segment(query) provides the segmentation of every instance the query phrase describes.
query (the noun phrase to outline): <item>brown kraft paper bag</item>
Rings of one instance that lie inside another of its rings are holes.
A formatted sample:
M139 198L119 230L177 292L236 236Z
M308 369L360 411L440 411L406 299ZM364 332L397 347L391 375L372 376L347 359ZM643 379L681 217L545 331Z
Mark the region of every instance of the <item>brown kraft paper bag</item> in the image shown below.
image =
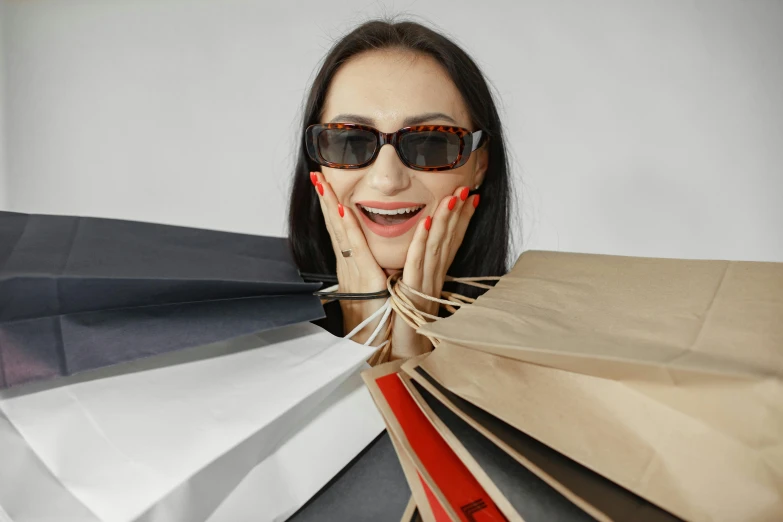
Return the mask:
M719 504L746 490L757 502L738 495L738 506L756 505L759 513L779 513L783 479L783 263L663 259L531 251L522 255L510 273L476 302L457 311L452 317L423 326L418 332L474 350L499 355L505 359L489 358L504 370L519 368L536 373L524 365L507 364L513 360L610 380L614 384L571 376L556 377L584 395L596 397L588 407L598 408L610 398L601 393L614 393L635 404L654 404L658 424L642 429L650 421L636 409L615 420L615 434L626 434L621 443L637 442L628 455L645 470L645 476L633 476L641 470L618 463L616 472L646 491L656 491L667 501L660 506L676 505L680 516L690 512L689 505ZM720 477L704 477L697 486L683 477L699 478L700 472L672 473L684 462L696 463L696 454L719 465ZM517 399L528 383L518 382L504 404ZM729 484L745 475L738 470L745 469L749 481L730 489ZM731 462L717 449L733 447ZM611 460L592 463L612 470ZM604 469L588 466L613 479ZM704 498L689 496L702 489ZM723 498L708 502L710 496Z
M463 307L450 317L421 327L419 332L471 348L515 359L605 378L632 378L680 385L726 375L780 381L783 376L783 263L684 260L530 251L520 257L512 270L472 305Z
M744 400L752 397L754 391L779 405L783 400L779 387L770 387L769 382L723 379L688 387L646 382L605 379L527 363L474 350L450 343L443 343L419 366L447 389L564 455L683 519L697 521L764 521L783 520L783 513L780 435L775 435L770 417L757 418L762 406L744 409L748 424L767 425L766 431L758 431L754 440L747 426L730 430L671 406L680 400L711 412L704 417L720 418L724 414L742 421ZM731 401L733 391L743 399Z

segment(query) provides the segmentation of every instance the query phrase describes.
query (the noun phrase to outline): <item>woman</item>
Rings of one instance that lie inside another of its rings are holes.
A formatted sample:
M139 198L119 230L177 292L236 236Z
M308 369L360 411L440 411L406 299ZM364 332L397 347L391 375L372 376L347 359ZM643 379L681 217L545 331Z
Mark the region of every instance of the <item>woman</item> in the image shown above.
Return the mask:
M289 230L294 256L302 272L337 274L340 292L367 293L385 290L387 276L401 270L403 283L430 296L440 296L446 276L492 276L506 273L509 244L510 184L505 147L499 117L485 79L476 64L460 47L436 32L412 22L371 21L360 26L339 41L325 58L308 96L289 207ZM346 334L385 304L382 298L327 305L326 328L338 335ZM428 339L417 334L401 317L392 316L391 333L392 358L406 358L432 350ZM353 338L360 343L369 338L379 319L374 320ZM426 312L437 316L436 304L418 299L415 304ZM461 293L475 295L475 289L459 288Z

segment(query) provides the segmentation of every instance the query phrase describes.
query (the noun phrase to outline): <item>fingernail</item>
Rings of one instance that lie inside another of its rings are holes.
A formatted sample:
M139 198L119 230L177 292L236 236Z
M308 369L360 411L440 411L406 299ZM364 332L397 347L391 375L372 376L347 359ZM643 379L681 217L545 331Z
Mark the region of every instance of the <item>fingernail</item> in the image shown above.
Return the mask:
M310 179L312 184L314 185L318 182L317 175L315 172L310 172Z
M319 194L322 196L324 195L324 188L322 184L323 183L317 182L316 184L316 188Z
M464 187L461 192L460 195L461 200L464 202L468 198L469 194L470 191L468 187Z
M476 194L473 202L474 210L479 205L480 195L478 194Z
M338 204L338 212L341 218L344 217L344 208L342 204Z
M448 209L451 210L453 210L456 205L457 201L457 197L456 196L452 196L449 201L448 205Z
M428 215L425 221L425 230L429 231L431 227L432 221L432 217Z

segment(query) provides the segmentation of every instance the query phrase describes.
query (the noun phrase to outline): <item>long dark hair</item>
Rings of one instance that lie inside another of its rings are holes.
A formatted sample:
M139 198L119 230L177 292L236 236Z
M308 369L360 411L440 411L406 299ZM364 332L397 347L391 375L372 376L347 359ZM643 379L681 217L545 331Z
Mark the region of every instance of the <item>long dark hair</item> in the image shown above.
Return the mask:
M298 154L289 204L289 235L295 260L302 272L326 274L335 274L336 260L318 200L310 182L309 172L321 169L307 155L303 135L307 126L319 122L329 85L339 67L352 57L366 51L391 48L406 50L431 56L443 66L463 97L474 125L488 134L489 160L486 175L478 191L481 197L481 203L470 223L463 241L448 272L452 276L493 276L506 274L510 244L510 210L511 188L507 155L500 119L486 80L477 65L460 47L444 36L415 22L375 20L364 23L338 41L325 58L309 92L300 131ZM480 291L471 287L463 288L454 289L475 297Z

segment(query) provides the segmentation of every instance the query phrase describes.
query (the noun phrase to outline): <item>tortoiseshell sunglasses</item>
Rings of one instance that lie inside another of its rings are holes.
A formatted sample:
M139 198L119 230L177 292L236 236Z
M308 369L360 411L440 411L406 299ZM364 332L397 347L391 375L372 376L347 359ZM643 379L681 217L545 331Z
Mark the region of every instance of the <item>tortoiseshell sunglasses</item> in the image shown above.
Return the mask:
M384 133L370 126L346 123L311 124L306 130L305 137L307 152L311 159L320 165L340 169L361 169L373 163L383 145L390 144L394 147L402 163L412 169L422 171L443 171L458 168L466 163L471 153L479 148L486 140L484 132L480 130L472 132L459 127L439 125L422 125L406 127L392 133Z

